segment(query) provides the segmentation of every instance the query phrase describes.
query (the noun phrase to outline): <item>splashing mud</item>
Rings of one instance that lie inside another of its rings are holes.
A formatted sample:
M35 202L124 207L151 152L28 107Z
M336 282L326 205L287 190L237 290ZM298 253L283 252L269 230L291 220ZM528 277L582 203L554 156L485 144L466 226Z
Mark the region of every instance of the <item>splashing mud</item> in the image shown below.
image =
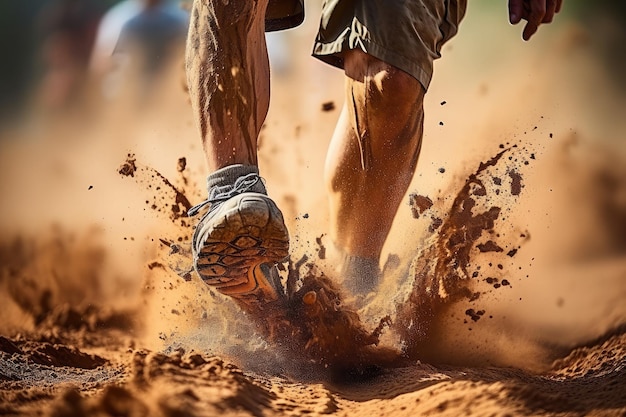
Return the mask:
M373 364L390 363L399 357L399 351L388 348L376 348L382 329L390 323L390 317L382 318L378 327L370 331L366 329L355 310L344 302L340 289L311 262L304 258L296 262L291 259L287 268L281 265L281 270L289 269L283 285L287 290L285 299L262 306L259 311L249 312L249 317L268 341L289 356L304 358L322 367L356 368ZM173 206L171 220L177 227L178 236L159 237L161 244L169 249L163 263L185 280L189 281L193 270L189 238L192 227L185 216L189 204L183 190L176 187L156 170L137 163L134 155L129 155L118 171L122 176L134 178L140 184L156 192L151 209L161 212ZM154 181L166 184L164 189L153 185ZM185 211L180 214L180 202L185 202Z
M501 190L502 182L490 172L500 167L502 156L518 149L514 147L503 150L489 160L480 164L476 172L470 175L454 199L451 207L440 227L438 222L428 230L438 230L431 237L425 247L420 250L410 266L409 277L413 283L410 295L406 301L399 306L397 319L394 327L402 336L406 353L412 357L419 357L419 346L428 339L433 318L441 313L441 308L462 299L473 301L479 298L481 293L475 289L479 275L478 268L474 273L470 272L470 268L478 266L473 263L472 250L500 252L504 250L490 239L484 243L477 242L485 235L496 235L495 226L502 213L502 207L497 206L496 196L502 197ZM518 196L521 191L522 176L516 172L511 177L511 196ZM476 314L473 309L467 309L468 315L475 322L485 313L481 310Z
M509 165L520 163L527 153L513 144L482 164L469 176L455 197L450 209L444 213L432 214L429 229L432 234L428 245L418 252L411 265L408 280L413 283L408 299L399 304L395 318L388 315L378 318L378 324L373 330L368 330L352 303L346 301L343 291L317 267L316 262L305 257L297 262L290 260L287 268L280 266L287 274L283 279L286 290L286 300L269 303L248 314L263 336L273 345L289 356L306 360L323 367L347 369L374 366L399 366L408 358L419 359L420 345L428 340L432 320L443 307L462 300L476 301L482 293L475 288L480 279L480 267L472 273L474 251L487 252L486 248L497 247L496 253L504 250L492 240L479 244L480 237L497 235L496 222L501 216L503 208L494 204L510 204L510 198L518 196L522 188L522 176ZM181 201L188 205L184 192L178 189L154 169L142 166L139 170L134 156L130 155L118 171L122 176L130 176L157 192L155 199L164 207L169 207L167 194L176 201L171 207L179 207ZM179 226L179 237L160 237L159 241L170 249L165 261L173 271L187 281L191 279L192 266L189 247L190 223L171 215L171 220ZM433 201L428 197L413 195L410 202L420 215L435 210ZM387 327L400 336L401 346L380 346L380 336ZM508 280L489 277L483 280L495 288L511 285ZM486 311L469 308L466 313L473 322L478 321ZM502 191L508 188L496 175L506 175L510 178L509 197ZM150 185L155 180L167 184L166 191ZM518 251L517 247L507 253L511 258ZM507 154L511 154L508 165L503 158ZM152 204L154 210L161 211L162 207ZM185 242L179 245L170 242Z

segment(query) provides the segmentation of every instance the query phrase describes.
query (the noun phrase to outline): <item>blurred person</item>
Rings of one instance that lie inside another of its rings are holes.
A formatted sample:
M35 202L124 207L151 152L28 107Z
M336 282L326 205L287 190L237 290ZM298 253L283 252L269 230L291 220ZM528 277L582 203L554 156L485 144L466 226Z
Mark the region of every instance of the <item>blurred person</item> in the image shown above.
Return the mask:
M92 55L90 59L91 70L97 74L105 74L110 71L113 65L112 60L112 56L120 36L123 26L131 19L142 11L143 0L123 0L109 9L104 15L99 25Z
M189 14L179 7L174 6L165 0L143 0L143 7L140 13L133 17L123 26L116 48L115 53L125 52L138 54L141 62L140 67L141 71L145 76L152 77L160 71L169 61L173 53L177 50L182 50L188 29L189 21Z
M102 20L91 62L93 72L103 78L103 94L110 99L117 94L123 77L128 75L129 70L138 70L144 92L149 91L155 78L166 66L177 50L182 52L190 15L175 2L170 0L125 0L110 9Z
M440 57L441 46L455 35L466 10L466 0L398 0L382 2L363 0L325 0L313 53L317 58L343 70L345 77L345 103L329 146L325 167L325 178L330 204L330 235L338 260L336 265L344 285L351 293L361 298L376 290L381 278L379 259L398 207L414 175L423 137L423 100L433 73L433 61ZM192 249L195 269L204 282L231 297L245 310L258 314L267 303L284 298L275 264L288 256L289 235L281 212L267 192L258 170L257 139L269 107L269 67L264 32L295 27L303 21L304 11L303 0L232 0L227 3L216 0L194 0L186 53L187 76L193 111L198 124L210 173L207 180L209 199L188 211L191 217L208 208L199 220L193 236ZM514 25L525 19L522 39L529 40L541 24L550 22L561 7L561 0L509 0L509 19Z
M41 53L42 69L43 73L37 99L38 104L47 109L62 109L73 104L82 92L85 84L88 65L95 38L97 26L102 14L100 7L94 1L76 0L59 0L51 3L40 12L38 24L43 36L43 44Z

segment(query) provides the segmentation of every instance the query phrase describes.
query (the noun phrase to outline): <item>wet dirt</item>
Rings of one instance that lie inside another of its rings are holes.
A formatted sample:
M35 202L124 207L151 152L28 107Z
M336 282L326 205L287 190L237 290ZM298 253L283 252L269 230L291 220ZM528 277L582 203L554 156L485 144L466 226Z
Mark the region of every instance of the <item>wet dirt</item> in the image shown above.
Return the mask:
M81 416L86 415L131 416L292 415L356 415L377 413L381 415L428 414L480 414L482 409L511 414L551 415L621 415L625 412L626 328L616 328L602 337L570 351L564 351L548 370L539 374L513 368L433 366L405 357L400 362L396 351L389 350L388 363L384 363L382 351L374 349L380 332L389 324L383 320L378 328L368 331L360 324L358 314L342 306L333 285L321 276L296 271L293 264L289 272L301 281L301 287L291 295L284 331L289 331L292 338L287 354L290 360L300 361L302 369L298 375L286 374L277 369L268 373L247 372L230 360L199 350L178 348L167 353L143 348L136 332L141 326L141 310L110 313L94 299L88 307L74 307L62 302L46 311L23 303L23 312L39 322L35 329L0 338L0 412L5 415ZM70 257L68 269L91 257L84 252ZM486 312L469 308L466 313L472 322L482 320ZM460 287L451 285L448 277L440 282L449 291ZM274 338L271 350L280 349L284 339ZM62 298L58 288L49 286L53 299ZM310 370L326 368L330 364L334 371L320 374ZM23 266L11 268L12 273L24 276ZM2 253L16 249L5 245ZM421 327L420 337L424 337L426 328Z
M511 145L483 163L464 182L448 207L436 198L422 208L420 218L429 220L427 243L416 252L407 274L410 292L393 314L368 318L316 264L322 259L304 257L281 265L287 302L245 315L268 345L256 354L279 354L279 362L262 372L246 371L236 364L237 354L230 359L203 349L172 345L160 351L145 347L142 335L146 300L157 283L147 278L140 303L130 308L116 307L98 297L105 252L96 241L56 229L48 238L31 241L21 238L5 241L0 247L3 292L26 323L12 329L6 322L0 340L0 412L6 415L76 416L81 415L187 416L232 415L323 415L430 413L454 415L491 410L512 414L555 415L621 415L625 410L626 335L623 326L610 329L603 337L575 349L552 348L552 354L559 359L541 373L503 367L471 367L427 364L430 340L438 331L438 320L447 315L451 306L461 306L467 325L479 326L493 314L481 303L492 291L512 288L502 260L524 252L525 234L509 236L505 226L509 206L516 204L523 177L520 169L511 177L511 160L526 161L529 151ZM192 188L185 185L183 158L178 159L177 179L171 181L130 155L119 171L122 180L130 178L154 196L149 209L162 214L173 225L153 240L160 248L158 257L146 265L147 272L169 276L168 292L193 283L188 246L193 226L184 214ZM228 300L208 289L209 299L218 304L213 314L228 314ZM183 317L190 311L178 306L170 309L170 316ZM317 255L326 252L319 237ZM495 177L509 178L511 182L491 180Z

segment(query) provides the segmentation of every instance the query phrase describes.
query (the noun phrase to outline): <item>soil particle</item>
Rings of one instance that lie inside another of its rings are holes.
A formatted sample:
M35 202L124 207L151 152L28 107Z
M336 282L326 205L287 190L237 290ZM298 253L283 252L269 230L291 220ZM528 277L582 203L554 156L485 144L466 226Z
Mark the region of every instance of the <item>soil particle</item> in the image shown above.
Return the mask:
M503 252L503 248L501 248L501 247L491 240L488 241L482 244L478 244L477 247L478 250L483 253L488 252Z
M466 315L470 317L472 321L476 322L485 314L485 310L481 310L477 311L473 309L467 309L465 313Z
M411 210L413 218L418 219L420 216L422 214L433 206L433 201L429 197L416 194L417 193L413 193L409 195L409 203Z
M511 179L511 195L515 196L519 196L523 187L522 181L522 177L517 171L513 170L512 170L508 172L508 174Z
M320 235L322 236L316 237L317 250L317 254L319 259L322 260L326 259L326 248L324 245L322 241L323 235Z
M333 111L335 108L335 103L332 101L327 101L329 102L324 102L322 105L322 111L325 112Z
M137 170L136 163L136 159L134 155L132 154L128 154L127 157L126 161L122 164L118 171L120 175L134 177L134 175Z

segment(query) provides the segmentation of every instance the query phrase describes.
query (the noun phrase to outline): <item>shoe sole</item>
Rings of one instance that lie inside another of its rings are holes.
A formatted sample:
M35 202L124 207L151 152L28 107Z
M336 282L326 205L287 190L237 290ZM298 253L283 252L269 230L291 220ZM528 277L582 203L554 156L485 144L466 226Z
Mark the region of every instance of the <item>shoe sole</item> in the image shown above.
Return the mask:
M260 268L261 264L269 263L273 265L288 256L289 238L282 214L273 201L263 194L247 193L234 197L223 203L207 224L211 229L201 230L205 243L195 256L195 268L201 278L208 284L224 294L238 299L245 304L253 302L267 302L277 300L282 294L278 293L277 283Z

